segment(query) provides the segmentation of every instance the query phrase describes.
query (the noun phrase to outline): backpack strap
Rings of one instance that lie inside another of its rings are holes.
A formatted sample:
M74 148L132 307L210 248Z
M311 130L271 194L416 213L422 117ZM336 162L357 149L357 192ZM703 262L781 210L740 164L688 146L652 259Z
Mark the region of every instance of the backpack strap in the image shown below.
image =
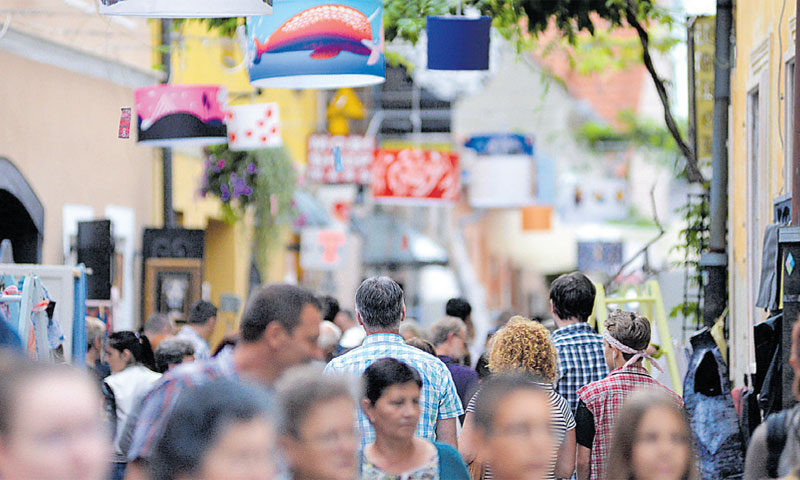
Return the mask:
M767 419L767 446L768 450L767 467L770 478L777 478L779 461L787 439L788 431L787 422L788 410L783 410L770 415Z

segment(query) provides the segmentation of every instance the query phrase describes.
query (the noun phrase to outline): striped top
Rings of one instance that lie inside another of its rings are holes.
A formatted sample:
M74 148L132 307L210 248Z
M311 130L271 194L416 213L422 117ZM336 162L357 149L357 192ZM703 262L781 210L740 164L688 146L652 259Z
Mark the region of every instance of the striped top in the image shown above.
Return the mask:
M548 399L553 411L552 422L557 447L561 446L569 430L574 430L576 426L574 416L566 399L559 394L555 392L552 384L542 383L535 383L548 393ZM555 469L558 457L558 447L553 453L550 468L544 480L555 480ZM476 403L480 393L479 389L473 396L467 407L467 412L474 412ZM489 465L487 463L484 474L484 480L492 480L492 473Z

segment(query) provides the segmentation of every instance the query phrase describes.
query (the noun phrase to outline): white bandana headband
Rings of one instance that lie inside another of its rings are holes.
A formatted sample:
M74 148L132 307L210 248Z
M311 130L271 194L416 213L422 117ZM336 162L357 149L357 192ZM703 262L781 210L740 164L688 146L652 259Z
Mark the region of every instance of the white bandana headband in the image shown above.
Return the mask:
M663 372L663 370L657 361L650 355L646 353L646 350L636 350L623 344L615 338L607 331L604 334L604 338L611 346L624 353L635 355L631 358L630 358L622 368L625 368L642 358L649 360L653 366L655 366L659 371Z

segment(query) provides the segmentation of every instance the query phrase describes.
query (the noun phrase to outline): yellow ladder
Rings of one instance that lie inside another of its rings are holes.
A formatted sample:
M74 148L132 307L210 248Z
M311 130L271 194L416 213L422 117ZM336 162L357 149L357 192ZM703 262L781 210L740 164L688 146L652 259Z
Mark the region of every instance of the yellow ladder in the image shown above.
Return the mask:
M660 349L666 359L673 389L677 394L682 395L682 383L673 346L672 340L667 321L667 317L659 284L654 280L650 280L645 283L644 288L631 287L621 292L608 297L602 284L595 284L597 291L593 313L589 320L589 324L597 328L598 332L602 335L605 329L605 322L608 317L608 304L617 304L621 308L630 303L639 302L638 312L649 319L651 323L651 330L657 327L661 341ZM625 296L626 292L636 291L636 295L629 297ZM645 362L647 370L651 369L649 362Z

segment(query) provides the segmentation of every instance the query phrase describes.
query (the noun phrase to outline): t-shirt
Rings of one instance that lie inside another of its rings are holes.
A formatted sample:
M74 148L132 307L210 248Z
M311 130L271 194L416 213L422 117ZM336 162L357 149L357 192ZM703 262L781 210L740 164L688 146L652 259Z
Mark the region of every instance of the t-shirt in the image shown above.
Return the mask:
M553 410L552 423L557 447L560 447L563 442L567 432L576 428L576 422L568 403L565 398L554 391L553 385L545 383L535 383L548 393L548 401ZM555 449L548 473L544 480L551 480L555 478L555 469L558 458L558 448ZM468 405L467 412L474 412L480 393L479 389L473 396ZM487 463L484 475L484 479L489 480L493 477L490 466Z

